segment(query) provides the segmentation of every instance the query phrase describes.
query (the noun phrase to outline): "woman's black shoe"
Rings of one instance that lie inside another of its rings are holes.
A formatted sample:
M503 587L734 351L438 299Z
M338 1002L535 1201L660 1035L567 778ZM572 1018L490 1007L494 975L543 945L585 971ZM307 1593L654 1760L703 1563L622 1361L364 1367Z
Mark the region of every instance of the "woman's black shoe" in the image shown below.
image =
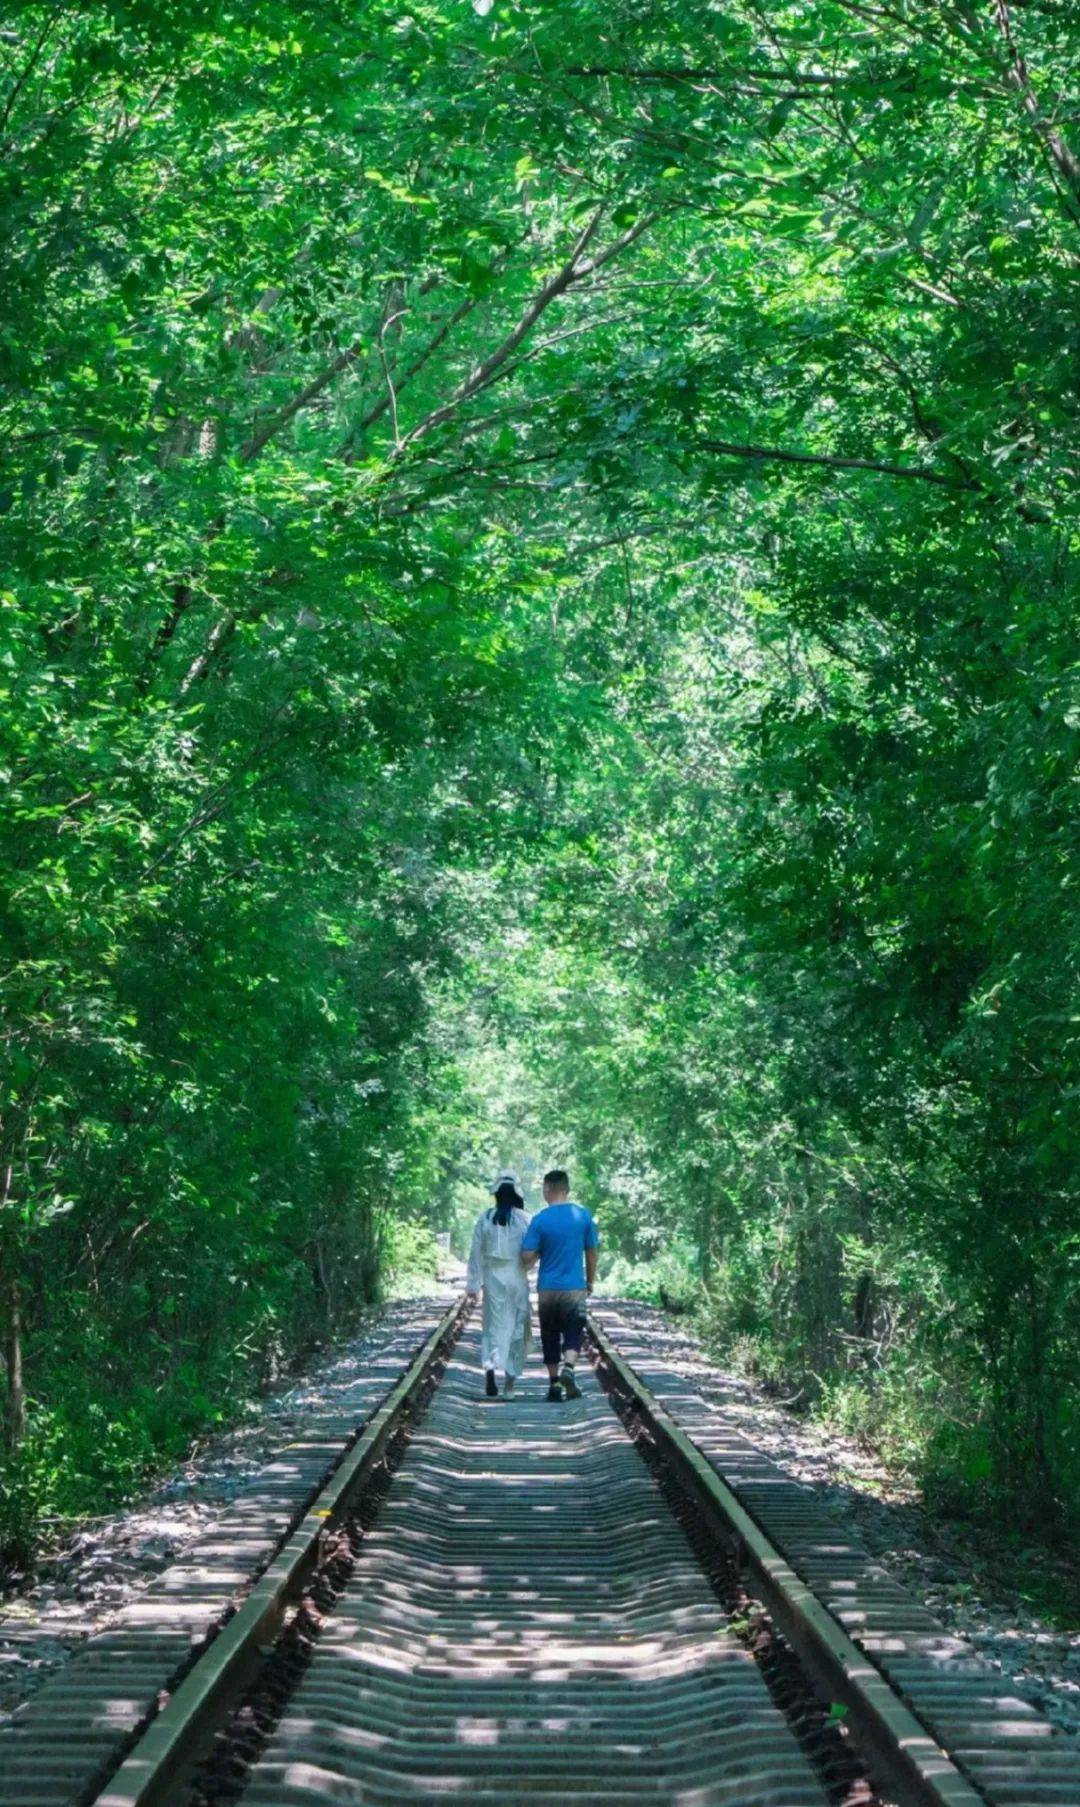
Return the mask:
M494 1398L498 1396L498 1391L494 1369L486 1369L485 1380L485 1393L487 1397Z

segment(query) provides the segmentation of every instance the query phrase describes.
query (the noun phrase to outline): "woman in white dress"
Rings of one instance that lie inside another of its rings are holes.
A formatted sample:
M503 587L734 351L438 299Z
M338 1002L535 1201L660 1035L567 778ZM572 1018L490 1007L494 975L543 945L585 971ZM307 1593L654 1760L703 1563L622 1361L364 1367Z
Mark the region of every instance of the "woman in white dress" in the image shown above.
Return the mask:
M521 1243L531 1218L524 1209L524 1195L514 1173L504 1173L494 1187L495 1206L484 1212L475 1226L468 1267L467 1290L472 1296L483 1291L482 1340L482 1361L485 1371L485 1392L490 1399L497 1396L496 1369L505 1373L504 1396L511 1396L531 1341L531 1320L527 1277L520 1260Z

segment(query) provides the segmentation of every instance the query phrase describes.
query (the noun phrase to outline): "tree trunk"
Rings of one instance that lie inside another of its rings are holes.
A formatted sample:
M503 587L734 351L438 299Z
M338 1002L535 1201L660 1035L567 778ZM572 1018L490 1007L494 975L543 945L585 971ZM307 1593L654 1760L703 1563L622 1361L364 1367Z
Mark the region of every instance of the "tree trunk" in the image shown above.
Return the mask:
M22 1443L26 1425L26 1404L23 1378L21 1308L18 1279L12 1274L7 1278L6 1287L4 1337L4 1349L6 1366L5 1436L8 1453L15 1453Z

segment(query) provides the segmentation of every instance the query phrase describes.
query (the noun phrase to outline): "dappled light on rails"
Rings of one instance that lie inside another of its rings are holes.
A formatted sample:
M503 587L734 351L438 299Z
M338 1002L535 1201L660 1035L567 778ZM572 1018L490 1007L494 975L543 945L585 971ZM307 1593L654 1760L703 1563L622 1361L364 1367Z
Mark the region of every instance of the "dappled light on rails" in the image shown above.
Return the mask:
M591 1378L579 1402L548 1406L534 1369L513 1401L488 1404L478 1396L474 1332L467 1334L408 1452L295 1694L255 1769L243 1798L252 1807L285 1807L328 1800L427 1801L437 1797L611 1801L739 1802L744 1807L812 1807L825 1799L810 1766L725 1616L680 1529L622 1427Z

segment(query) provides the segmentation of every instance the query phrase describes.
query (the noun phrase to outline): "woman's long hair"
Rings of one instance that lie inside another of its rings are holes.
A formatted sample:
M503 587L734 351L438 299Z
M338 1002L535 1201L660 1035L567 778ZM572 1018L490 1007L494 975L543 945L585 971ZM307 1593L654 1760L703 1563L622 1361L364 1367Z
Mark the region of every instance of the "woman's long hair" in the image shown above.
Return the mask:
M509 1221L514 1208L523 1208L524 1202L510 1182L503 1182L497 1189L494 1195L496 1202L492 1217L496 1225L505 1226Z

